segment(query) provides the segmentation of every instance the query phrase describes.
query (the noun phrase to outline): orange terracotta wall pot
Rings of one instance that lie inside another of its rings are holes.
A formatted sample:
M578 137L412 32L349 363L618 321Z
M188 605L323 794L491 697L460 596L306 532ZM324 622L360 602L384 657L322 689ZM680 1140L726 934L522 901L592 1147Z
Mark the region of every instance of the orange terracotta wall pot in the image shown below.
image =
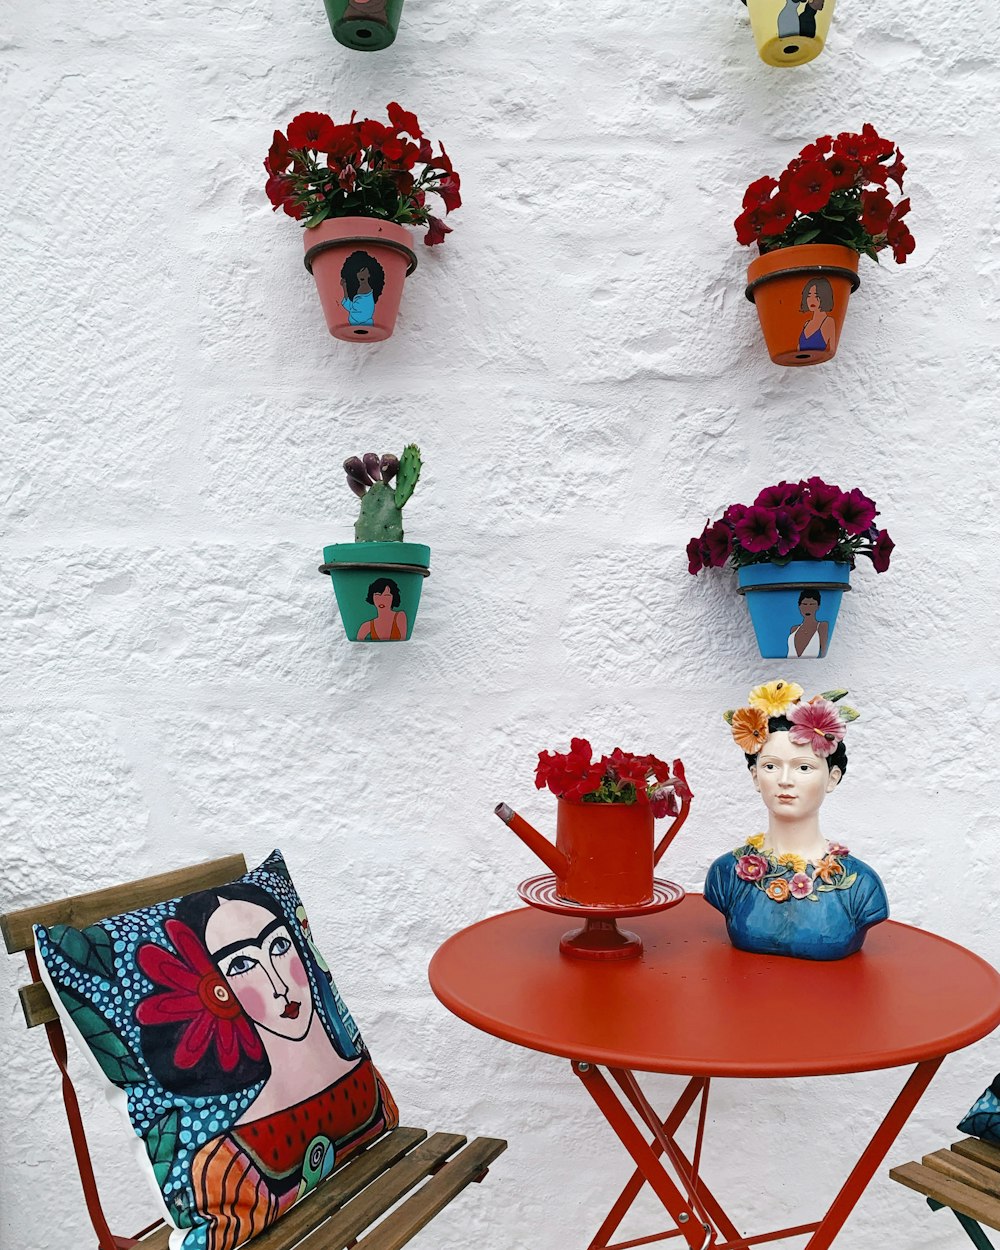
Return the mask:
M406 277L416 268L417 259L410 245L412 237L405 228L395 223L367 217L332 218L304 231L305 266L313 274L330 334L341 340L364 343L385 340L393 333Z
M861 284L857 273L859 254L852 249L838 245L806 244L776 250L760 256L749 265L746 297L755 304L771 360L783 366L801 366L818 364L833 358L839 345L850 295Z
M560 799L557 806L557 849L565 858L565 871L557 874L557 891L560 897L587 905L632 905L649 902L653 896L654 816L646 803L634 805L570 803Z

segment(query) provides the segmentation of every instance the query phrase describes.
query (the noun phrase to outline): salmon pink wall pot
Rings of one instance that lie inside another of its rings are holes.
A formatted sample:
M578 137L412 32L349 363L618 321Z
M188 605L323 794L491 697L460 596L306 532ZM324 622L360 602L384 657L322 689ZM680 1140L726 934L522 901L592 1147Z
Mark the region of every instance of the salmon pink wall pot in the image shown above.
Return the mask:
M649 902L653 896L654 844L654 817L648 804L571 803L560 798L557 803L557 825L556 848L565 858L564 870L557 873L557 891L561 897L583 904L606 905L634 905Z
M747 299L755 304L770 357L774 363L786 366L804 366L822 363L833 358L838 348L850 295L861 285L857 274L859 254L850 248L832 244L806 244L773 250L758 257L748 267Z
M320 225L304 229L305 265L314 277L329 331L336 338L350 342L369 343L387 339L393 332L406 278L418 266L409 231L396 223L369 217L326 218Z

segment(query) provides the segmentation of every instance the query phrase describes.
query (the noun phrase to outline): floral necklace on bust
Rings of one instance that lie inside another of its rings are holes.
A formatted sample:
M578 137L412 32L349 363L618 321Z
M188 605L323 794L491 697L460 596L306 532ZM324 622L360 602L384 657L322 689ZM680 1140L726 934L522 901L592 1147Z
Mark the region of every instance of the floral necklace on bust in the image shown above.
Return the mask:
M738 877L760 889L774 902L782 903L790 898L818 902L820 893L851 888L858 874L848 871L841 860L850 854L847 847L838 843L829 843L827 851L813 866L813 873L809 873L810 861L791 853L778 855L772 850L764 848L765 835L761 833L748 838L746 842L732 852L737 861L735 870Z

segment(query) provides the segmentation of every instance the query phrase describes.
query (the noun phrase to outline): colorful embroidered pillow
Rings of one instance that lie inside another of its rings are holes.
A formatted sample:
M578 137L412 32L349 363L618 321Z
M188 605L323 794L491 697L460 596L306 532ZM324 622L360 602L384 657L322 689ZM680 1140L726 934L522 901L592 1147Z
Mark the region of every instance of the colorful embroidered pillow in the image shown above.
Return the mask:
M159 1191L171 1225L170 1250L234 1250L270 1224L363 1146L399 1123L396 1108L313 941L306 915L278 850L260 866L231 884L107 919L80 931L69 926L35 927L35 938L44 980L65 1026L109 1081L108 1097L128 1114L141 1159Z
M1000 1145L1000 1073L974 1104L958 1126L959 1130L995 1145Z

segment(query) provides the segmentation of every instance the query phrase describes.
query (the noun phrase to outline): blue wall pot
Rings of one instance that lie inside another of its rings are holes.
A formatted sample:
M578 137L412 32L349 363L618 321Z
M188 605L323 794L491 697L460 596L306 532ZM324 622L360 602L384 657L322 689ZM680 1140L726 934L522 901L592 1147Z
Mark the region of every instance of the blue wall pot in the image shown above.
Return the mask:
M850 590L850 565L828 560L803 560L784 564L762 563L741 567L738 571L739 594L745 595L761 656L774 659L797 658L820 658L828 653L844 591Z
M324 562L319 571L330 575L348 640L360 642L387 642L408 640L412 634L424 578L429 576L430 547L421 544L402 542L356 542L330 545L324 548Z

